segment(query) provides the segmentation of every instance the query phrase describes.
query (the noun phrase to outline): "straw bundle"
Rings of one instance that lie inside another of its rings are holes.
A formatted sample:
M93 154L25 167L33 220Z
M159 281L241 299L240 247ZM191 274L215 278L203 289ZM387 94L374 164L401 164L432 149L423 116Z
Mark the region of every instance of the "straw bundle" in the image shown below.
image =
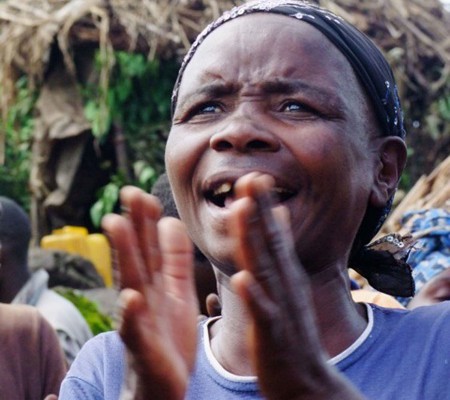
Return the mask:
M0 2L0 80L1 84L0 105L1 116L5 116L9 106L14 99L14 84L18 75L27 74L31 85L39 85L45 78L45 74L52 59L52 51L56 47L62 52L67 70L75 76L75 54L90 46L98 46L105 60L100 78L100 85L107 87L109 74L114 63L113 48L144 53L151 57L181 57L195 37L206 24L226 9L244 2L240 0L28 0L8 0ZM346 18L375 40L392 64L400 85L400 92L409 122L421 127L420 137L431 136L424 124L424 117L433 101L449 91L450 69L450 19L439 0L318 0L314 2L330 9ZM449 128L441 124L437 129L443 131L441 137L450 137ZM436 154L432 154L425 161L431 162L436 159Z

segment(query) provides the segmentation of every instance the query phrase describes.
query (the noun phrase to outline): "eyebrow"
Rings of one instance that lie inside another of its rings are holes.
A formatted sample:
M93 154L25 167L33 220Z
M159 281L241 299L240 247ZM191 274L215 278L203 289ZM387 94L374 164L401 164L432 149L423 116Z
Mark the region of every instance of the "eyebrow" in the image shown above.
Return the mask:
M261 83L263 93L272 94L278 94L293 95L297 93L301 93L311 97L315 101L326 105L330 108L337 110L343 110L347 108L342 98L338 95L326 89L298 79L278 79ZM231 83L220 82L203 85L185 96L186 100L179 103L180 108L184 108L188 104L195 100L196 97L219 98L225 96L234 94L238 92L242 86Z
M187 105L193 102L195 102L196 98L218 98L236 93L239 91L240 86L236 85L236 84L220 82L221 83L211 83L203 85L188 93L184 95L185 99L182 101L178 100L178 107L182 109Z
M267 82L262 84L264 92L272 94L290 94L303 93L312 98L337 110L342 110L346 108L343 99L335 93L322 87L317 86L299 79L275 79L277 80Z

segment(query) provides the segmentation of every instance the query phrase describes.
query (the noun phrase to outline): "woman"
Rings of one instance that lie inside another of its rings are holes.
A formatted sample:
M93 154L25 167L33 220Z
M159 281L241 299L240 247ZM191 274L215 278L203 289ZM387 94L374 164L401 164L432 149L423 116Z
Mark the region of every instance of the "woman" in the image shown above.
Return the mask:
M364 399L433 399L448 384L449 367L442 362L430 375L427 367L437 357L449 333L448 310L436 309L430 314L381 308L352 302L347 267L376 232L390 206L406 156L401 110L392 73L383 57L371 42L353 27L325 10L297 1L261 1L236 8L210 25L194 44L181 69L173 95L173 123L166 149L166 167L181 221L160 218L158 201L135 188L124 188L121 198L128 216L109 215L102 223L116 250L123 285L121 337L127 347L130 361L129 383L123 398L182 399ZM76 393L84 393L84 398L117 398L119 390L110 391L106 379L112 380L109 365L116 367L115 381L121 382L125 363L118 335L109 334L86 346L62 387L62 398L76 398ZM197 347L196 303L192 280L192 247L190 237L214 266L222 308L222 317L205 321L200 327ZM396 280L388 270L364 269L367 277L381 288L409 292L410 275ZM97 365L95 378L80 367L94 360ZM424 353L419 350L428 334L433 334L435 341ZM414 350L405 352L402 348L406 333ZM99 397L85 395L88 387L95 387ZM404 372L414 364L419 377Z

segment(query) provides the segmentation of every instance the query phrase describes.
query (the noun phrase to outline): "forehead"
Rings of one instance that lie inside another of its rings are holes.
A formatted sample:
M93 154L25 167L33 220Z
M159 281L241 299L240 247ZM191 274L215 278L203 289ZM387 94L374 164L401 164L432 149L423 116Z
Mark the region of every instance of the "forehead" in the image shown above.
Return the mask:
M357 79L347 59L320 31L308 24L290 17L267 13L256 13L237 18L221 26L206 37L187 66L180 85L179 98L188 95L200 85L222 80L232 84L256 84L265 80L281 78L302 79L317 85L341 91L357 93L361 98L361 89Z

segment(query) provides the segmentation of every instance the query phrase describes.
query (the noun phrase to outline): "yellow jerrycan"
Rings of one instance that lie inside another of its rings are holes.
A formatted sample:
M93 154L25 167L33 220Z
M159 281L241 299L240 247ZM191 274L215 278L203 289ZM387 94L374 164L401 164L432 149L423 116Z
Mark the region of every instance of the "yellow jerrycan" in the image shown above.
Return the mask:
M85 227L77 226L65 226L62 228L53 230L51 235L44 236L41 240L40 246L45 249L62 250L72 254L77 254L91 261L99 274L103 279L106 287L110 287L113 285L112 270L112 266L110 248L108 241L104 235L99 233L89 234Z

